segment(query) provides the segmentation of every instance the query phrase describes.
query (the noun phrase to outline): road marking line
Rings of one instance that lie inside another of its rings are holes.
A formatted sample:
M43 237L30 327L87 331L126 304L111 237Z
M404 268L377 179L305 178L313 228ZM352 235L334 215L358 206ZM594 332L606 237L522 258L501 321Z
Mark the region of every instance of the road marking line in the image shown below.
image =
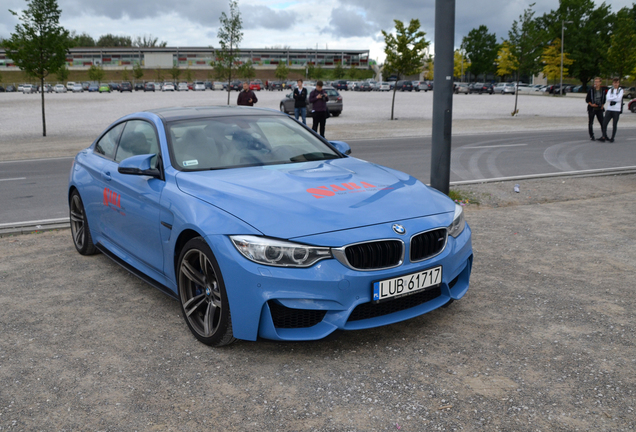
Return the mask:
M467 147L461 147L464 149L477 149L490 148L509 147L523 146L527 146L527 144L503 144L501 145L479 146Z
M0 179L0 181L10 181L23 180L27 179L25 177L22 177L18 178L14 178Z

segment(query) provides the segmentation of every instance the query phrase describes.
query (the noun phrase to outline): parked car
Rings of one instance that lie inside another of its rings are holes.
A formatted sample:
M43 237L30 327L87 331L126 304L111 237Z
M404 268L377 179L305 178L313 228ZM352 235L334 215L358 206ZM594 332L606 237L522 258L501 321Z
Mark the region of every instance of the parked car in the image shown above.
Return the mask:
M386 82L380 82L380 84L378 90L379 91L390 91L391 89L389 82L384 81Z
M36 93L37 91L36 87L31 84L23 84L22 87L22 92L23 94L27 94Z
M137 91L143 91L144 89L144 84L142 83L135 83L134 86L134 90Z
M118 91L120 86L119 85L118 83L114 83L112 82L108 84L111 89L111 91Z
M88 92L98 92L99 90L99 85L97 84L91 83L88 88Z
M67 82L66 86L67 90L72 92L73 91L73 87L75 84L75 82Z
M335 117L339 116L342 112L343 108L343 98L336 89L330 86L323 86L323 90L325 90L329 98L327 102L327 107L331 115ZM294 105L295 101L293 98L293 93L288 93L280 103L280 111L289 114L294 114ZM307 117L312 117L311 113L313 104L309 102L309 94L316 88L307 86L307 95L308 93L307 102Z
M220 91L227 89L227 83L222 82L218 81L215 81L213 84L213 90L222 90Z
M89 85L90 87L90 82L81 82L83 90L88 91Z
M7 92L16 92L16 87L13 85L7 85L6 89L4 90Z
M205 91L206 89L205 83L201 81L195 81L193 87L193 91Z
M347 81L345 80L335 80L337 81L333 81L332 86L336 89L340 91L345 91L348 89L347 86Z
M624 89L624 98L631 99L636 97L636 87L630 87Z
M469 92L469 85L466 83L458 83L455 85L454 92L455 94L464 93L464 94L468 94Z
M353 158L347 143L326 141L285 114L255 108L211 107L169 108L133 113L114 122L87 148L78 153L71 169L67 192L71 226L71 241L82 256L100 252L180 303L181 314L191 332L201 343L219 347L239 339L255 341L259 338L294 341L323 339L338 330L362 330L396 323L428 313L463 297L468 290L473 260L470 228L465 220L463 208L444 195L407 174ZM146 314L144 320L154 320L149 326L164 325L169 320L159 314ZM99 260L105 274L115 271L115 265ZM421 331L415 326L400 326L400 332ZM102 299L110 308L118 301L107 297ZM136 308L124 308L121 313L139 314ZM74 267L75 272L87 271L82 264ZM431 320L443 318L441 309Z
M56 86L55 84L54 91L56 93L67 93L67 87L62 84L57 84Z
M409 91L409 92L413 91L413 86L412 81L408 80L401 80L396 82L397 91L401 91L401 92L405 91Z
M110 93L111 91L111 86L105 83L103 83L99 85L98 93L102 93L106 92Z
M133 89L132 84L129 82L123 82L119 85L119 89L120 93L126 91L131 92L132 94Z
M162 91L162 83L159 82L155 82L154 85L155 90L158 91Z
M283 91L282 81L270 81L269 84L269 90L272 91L276 90L279 91Z
M175 91L175 88L174 83L170 82L164 82L162 85L161 90L162 92L169 91ZM187 89L187 86L186 87Z
M261 83L257 82L251 82L249 85L249 89L253 91L260 91L261 89Z
M144 89L143 87L144 92L146 92L150 91L155 92L155 87L154 83L150 82L148 82L144 84Z
M5 88L1 85L0 86L0 92L5 92Z
M632 113L636 113L636 99L632 99L628 104L628 108Z
M372 91L372 84L369 82L361 82L359 86L359 91L363 91L365 92Z
M77 83L73 85L72 93L79 93L84 92L84 89L81 83Z
M178 84L176 90L179 91L187 91L189 90L188 85L187 83L183 82L182 82Z
M480 94L484 93L493 94L494 90L493 86L490 84L486 83L482 83L476 82L477 83L470 84L468 88L469 92L469 94L471 94L475 93Z
M534 91L535 89L527 84L523 83L519 83L521 84L517 84L516 88L518 93L521 94L529 94L534 93Z
M241 91L242 89L242 82L237 80L230 82L230 91Z
M515 93L515 84L513 83L497 83L494 88L494 92L497 93L506 94L510 94L514 95Z

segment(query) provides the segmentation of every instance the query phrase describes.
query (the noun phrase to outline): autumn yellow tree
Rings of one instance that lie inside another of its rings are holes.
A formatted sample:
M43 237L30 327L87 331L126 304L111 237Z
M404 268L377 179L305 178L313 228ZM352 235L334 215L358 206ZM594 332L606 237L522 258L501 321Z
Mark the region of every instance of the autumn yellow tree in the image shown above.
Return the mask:
M471 64L464 54L459 50L455 50L454 55L454 76L463 79L463 75L467 74L467 71Z
M556 38L551 45L547 46L543 51L541 59L544 65L542 70L544 75L550 80L556 81L556 79L560 76L561 70L561 42L560 38ZM568 66L572 65L574 61L570 59L568 53L563 53L563 75L566 76L568 71Z
M501 46L498 52L496 61L497 65L497 75L504 77L511 74L518 69L518 61L512 52L510 44L508 41L504 41Z

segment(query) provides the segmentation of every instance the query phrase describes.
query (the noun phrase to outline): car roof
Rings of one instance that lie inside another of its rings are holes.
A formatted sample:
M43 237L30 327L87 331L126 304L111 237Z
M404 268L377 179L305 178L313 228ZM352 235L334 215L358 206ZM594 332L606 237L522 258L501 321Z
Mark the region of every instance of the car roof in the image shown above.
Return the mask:
M199 107L175 107L154 109L145 111L156 115L168 122L173 121L190 119L230 116L244 116L257 114L262 115L285 115L276 110L261 108L238 106L203 106Z

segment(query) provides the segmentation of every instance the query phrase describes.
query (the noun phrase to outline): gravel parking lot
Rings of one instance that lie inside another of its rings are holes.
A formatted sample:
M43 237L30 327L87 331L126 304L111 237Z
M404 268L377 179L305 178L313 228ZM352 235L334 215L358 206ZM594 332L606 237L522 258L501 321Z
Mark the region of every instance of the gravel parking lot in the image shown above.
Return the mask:
M240 342L223 349L212 349L196 342L185 325L177 303L119 268L102 255L83 257L75 252L68 230L0 238L0 430L23 431L160 431L220 430L241 431L427 431L431 430L530 431L628 431L636 429L636 362L633 281L636 276L636 235L630 223L636 210L636 175L526 181L519 194L513 194L511 183L470 186L463 191L484 201L484 205L465 208L474 234L475 264L470 289L464 298L448 307L403 323L372 330L345 333L337 340L306 343Z
M40 96L11 93L0 94L0 160L46 157L70 156L89 145L104 128L117 119L132 112L171 106L223 105L227 103L227 93L218 91L188 92L127 93L71 93L46 95L47 137L42 137ZM511 117L514 106L514 95L462 95L454 96L453 119L453 133L495 133L499 131L522 131L580 129L583 137L587 137L587 116L584 99L579 95L568 95L563 98L548 96L520 95L518 102L519 116ZM395 113L396 121L390 120L392 93L343 91L344 110L341 116L327 120L326 138L343 140L364 138L431 135L433 92L396 93ZM278 110L280 102L287 92L257 91L258 107ZM636 115L626 111L620 118L619 128L636 128ZM231 92L231 104L236 105L237 92Z

